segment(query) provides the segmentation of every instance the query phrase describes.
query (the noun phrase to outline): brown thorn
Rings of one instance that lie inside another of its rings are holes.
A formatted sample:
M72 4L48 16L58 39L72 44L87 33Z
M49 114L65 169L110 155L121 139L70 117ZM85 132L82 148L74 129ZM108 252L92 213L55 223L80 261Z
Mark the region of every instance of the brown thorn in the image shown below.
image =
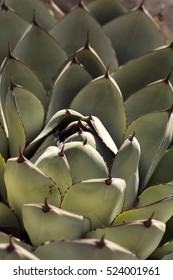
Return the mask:
M146 228L150 228L152 224L152 219L154 215L154 211L151 216L151 218L150 216L148 220L147 218L147 220L143 222L143 224Z
M51 208L48 203L48 198L45 198L44 205L42 207L43 212L45 213L49 212Z

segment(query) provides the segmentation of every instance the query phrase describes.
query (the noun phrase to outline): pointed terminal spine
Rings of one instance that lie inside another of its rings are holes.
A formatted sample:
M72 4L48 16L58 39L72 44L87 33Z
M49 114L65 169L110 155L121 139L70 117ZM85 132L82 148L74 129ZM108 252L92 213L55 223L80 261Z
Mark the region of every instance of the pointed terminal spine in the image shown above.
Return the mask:
M33 9L33 13L32 24L37 27L41 27L40 26L38 22L38 20L35 9Z
M102 236L100 240L98 241L96 241L96 247L100 249L103 249L106 245L105 240L105 236Z
M169 119L173 111L173 103L166 111L168 114L168 119Z
M2 0L1 4L0 5L0 10L9 11L11 9L5 4L5 0Z
M110 79L109 68L110 67L109 64L106 70L105 76L104 76L106 79Z
M135 136L135 130L134 133L131 135L129 135L129 138L128 138L130 142L132 142Z
M64 157L64 148L65 144L63 143L61 150L59 153L59 155L60 157Z
M112 183L112 177L111 173L109 173L108 177L105 181L106 186L107 185L111 185Z
M74 64L80 64L80 63L77 57L76 53L75 51L71 59L71 65Z
M139 10L144 11L144 8L145 0L142 0L142 1L139 6L138 9Z
M171 79L171 78L173 71L173 65L170 70L170 71L167 76L164 80L165 83L170 84L170 82L172 86Z
M25 158L23 155L22 150L21 152L21 147L19 147L19 156L17 160L18 163L22 163L25 162L26 159Z
M44 213L48 213L51 209L51 208L48 203L48 198L45 198L44 205L43 204L42 209Z
M90 48L90 42L89 31L87 31L87 35L85 45L84 44L84 49L85 49L89 50Z
M12 241L12 237L10 234L9 239L9 243L7 247L6 246L6 251L9 253L13 252L14 250L15 252L15 247Z
M152 225L152 219L154 215L154 211L151 216L150 218L149 216L149 219L143 222L143 224L146 228L150 228Z
M88 142L87 137L86 137L83 142L83 146L87 145Z

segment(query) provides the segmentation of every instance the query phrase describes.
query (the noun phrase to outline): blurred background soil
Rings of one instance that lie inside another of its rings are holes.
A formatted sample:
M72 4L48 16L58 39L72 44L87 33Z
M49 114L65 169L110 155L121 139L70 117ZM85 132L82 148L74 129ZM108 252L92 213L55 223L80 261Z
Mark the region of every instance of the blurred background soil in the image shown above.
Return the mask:
M136 7L137 7L143 2L145 7L148 11L153 17L160 28L167 38L173 38L173 0L144 0L146 1L138 0L119 0L130 10L131 10ZM57 18L61 18L61 12L68 13L71 9L73 7L79 3L79 0L42 0L45 2L49 5L50 5L54 12ZM86 4L93 0L84 0L82 1ZM58 6L61 9L61 11L56 7Z

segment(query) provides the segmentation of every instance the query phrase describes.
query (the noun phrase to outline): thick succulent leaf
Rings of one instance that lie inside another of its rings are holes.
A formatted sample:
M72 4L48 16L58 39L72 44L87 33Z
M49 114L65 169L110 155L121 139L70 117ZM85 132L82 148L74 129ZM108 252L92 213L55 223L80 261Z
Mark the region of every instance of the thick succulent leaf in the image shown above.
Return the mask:
M173 129L172 130L173 123L173 119L171 111L167 112L157 112L151 113L144 115L133 122L131 124L128 128L125 134L125 137L135 132L136 137L140 144L141 150L141 154L139 167L140 183L140 190L145 188L157 165L172 141L172 137Z
M23 242L20 238L22 237L14 237L14 234L12 238L13 243L20 245L21 247L29 251L29 252L33 252L33 248L30 246L32 245L30 245L24 241ZM9 241L9 234L0 231L0 243L8 243Z
M152 252L157 248L162 238L165 231L165 225L163 222L152 219L153 220L138 220L134 222L129 223L120 225L107 227L88 232L85 236L87 238L101 238L103 235L107 239L120 245L124 247L132 252L141 259L145 259L149 257Z
M140 9L125 14L113 20L105 25L104 29L106 33L110 38L113 46L116 52L119 63L121 65L129 61L158 47L165 45L166 43L163 35L157 27L154 22L146 11Z
M30 143L41 131L43 126L44 120L44 111L43 107L41 103L38 99L32 92L25 89L21 87L15 87L13 92L16 105L18 111L23 124L25 130L27 143Z
M36 249L34 252L35 255L44 260L101 260L135 260L139 259L131 252L123 247L108 240L90 239L79 239L81 240L65 241L61 241L49 242L38 247Z
M72 100L79 91L92 80L92 78L82 65L74 61L69 63L58 76L52 88L51 93L51 98L47 114L47 123L55 113L60 110L65 108L69 108L70 104Z
M47 136L45 140L43 140L43 141L36 150L31 156L30 158L29 158L32 163L35 163L39 158L45 151L48 147L53 146L53 147L56 146L57 148L57 137L53 134L49 134L51 135Z
M106 0L108 1L102 0L98 0L100 1L95 0L88 4L87 7L95 18L98 20L101 25L105 24L115 18L119 17L119 16L124 14L127 10L121 3L119 0Z
M87 144L91 145L92 147L98 151L98 152L103 158L107 165L108 169L109 170L112 165L114 155L107 147L103 142L102 139L93 133L86 131L85 131L82 130L78 132L73 134L66 139L65 142L66 143L77 141L81 141L83 143L87 141Z
M30 143L26 149L26 155L32 155L35 150L45 141L47 137L55 133L58 133L63 129L70 123L76 120L78 120L83 116L77 112L76 112L72 110L68 110L68 111L64 109L57 112L50 120L39 135Z
M21 261L22 260L40 260L30 251L29 251L22 246L18 244L14 244L13 239L11 238L9 243L9 239L7 243L0 243L0 260L6 260L10 261L15 260Z
M57 240L62 240L64 239L71 240L83 237L83 236L90 228L90 221L82 216L80 216L72 213L51 205L47 205L47 202L45 205L35 204L24 204L22 208L22 214L24 226L29 236L31 241L34 246L38 246L48 241ZM44 210L47 206L49 210Z
M19 222L17 217L11 209L6 205L0 202L0 229L4 229L4 232L6 228L8 229L13 228L17 228L19 229L20 227Z
M8 46L10 43L11 48L13 49L26 29L29 24L23 19L14 12L12 11L3 3L5 1L1 1L0 8L0 36L1 40L0 49L0 65L4 59L7 55L8 53Z
M72 185L67 191L61 205L62 208L71 212L81 215L90 219L93 229L96 228L110 225L116 215L120 213L122 209L126 184L125 184L124 180L118 179L112 178L114 179L99 179L82 181L79 183Z
M9 204L12 210L17 214L18 218L22 221L22 205L30 203L41 203L46 199L44 198L49 198L50 203L55 206L59 207L61 202L61 195L59 190L57 186L49 176L48 176L32 163L21 155L17 158L10 158L7 162L5 173L4 177L7 190Z
M139 183L139 170L138 170L141 151L140 153L140 146L138 141L133 135L124 141L124 142L121 146L113 162L111 169L111 173L113 177L117 178L121 178L125 180L126 184L125 198L124 201L123 210L133 207L135 201L138 193Z
M162 258L162 260L173 260L173 252L169 253Z
M42 154L37 160L34 164L39 168L54 181L60 190L60 191L63 197L66 191L72 184L72 180L70 172L70 168L66 157L64 153L62 153L60 149L57 147L49 146Z
M155 219L161 221L165 223L173 216L173 195L171 195L151 204L129 210L123 212L118 216L117 216L112 224L113 225L117 225L134 221L141 219L147 219L152 216L154 220Z
M123 66L119 68L116 72L113 73L113 77L119 86L122 92L123 96L125 100L133 93L137 91L148 84L158 80L166 78L169 74L172 68L173 54L173 46L169 45L156 50L152 51L129 62ZM159 66L162 65L162 67ZM171 79L172 82L172 76Z
M79 111L81 113L85 115L93 115L100 119L103 124L109 133L118 148L121 145L123 136L126 128L126 115L122 96L120 91L116 84L109 76L103 76L97 79L96 79L91 82L80 91L73 100L70 106L73 110Z
M60 20L54 27L50 32L53 36L60 44L62 46L69 56L73 54L75 50L81 48L84 44L86 40L87 35L89 32L90 41L91 45L106 66L110 65L110 71L116 70L118 65L116 57L109 38L107 36L99 24L94 18L91 14L82 7L77 7L77 8Z
M89 40L87 40L85 46L76 51L76 56L79 61L84 67L92 77L92 78L96 78L100 76L105 74L106 70L106 68L102 61L95 51L91 46Z
M155 250L151 256L152 259L163 259L165 256L166 260L169 255L170 253L171 255L171 259L173 259L173 241L171 241L164 244L164 245L159 247Z
M118 150L115 144L110 135L106 129L103 125L101 121L96 117L95 116L91 116L90 119L90 121L95 130L97 134L102 140L105 145L115 154L116 154Z
M5 184L4 180L4 176L6 165L5 161L1 154L0 155L0 198L2 202L7 203L7 193Z
M9 147L7 135L6 135L4 127L1 125L1 122L0 124L0 154L6 159L7 159L9 155L8 151Z
M173 163L173 148L171 148L167 150L161 159L152 176L151 177L150 182L149 180L149 185L152 185L162 183L167 183L173 180L173 171L172 167Z
M5 107L5 119L7 127L8 132L9 150L11 157L16 156L17 156L19 152L19 147L22 151L25 149L26 143L26 134L23 123L22 122L20 114L18 110L14 94L14 88L8 90Z
M66 143L63 150L67 158L70 168L73 183L79 182L80 180L84 180L96 178L104 178L108 176L108 170L105 162L101 155L91 146L88 144L84 142L84 143L79 142L75 141L77 142ZM80 173L79 170L79 165L80 167Z
M64 51L52 37L46 32L42 28L41 29L35 21L34 23L29 26L24 34L16 46L14 50L14 55L33 69L42 82L46 89L49 89L51 81L58 70L62 64L67 58L67 57Z
M138 201L136 207L142 207L156 202L160 200L164 199L169 196L172 195L173 195L173 181L166 184L161 184L149 187L143 191L141 195L138 197Z
M14 83L15 83L33 92L41 102L46 111L48 104L48 96L41 82L40 81L30 68L25 65L25 64L18 60L17 60L10 52L1 68L0 77L0 90L1 94L0 95L2 110L4 110L5 102L9 86L10 86L10 80L12 79Z
M22 1L24 0L5 0L5 3L14 10L18 14L23 18L31 23L32 21L33 15L33 11L35 11L35 13L38 19L39 24L47 31L53 27L56 22L56 20L49 9L47 9L42 1L28 0Z
M125 106L126 110L128 123L130 123L141 116L141 115L155 111L164 110L170 108L173 103L173 90L170 81L165 80L161 80L148 85L130 96L125 102Z

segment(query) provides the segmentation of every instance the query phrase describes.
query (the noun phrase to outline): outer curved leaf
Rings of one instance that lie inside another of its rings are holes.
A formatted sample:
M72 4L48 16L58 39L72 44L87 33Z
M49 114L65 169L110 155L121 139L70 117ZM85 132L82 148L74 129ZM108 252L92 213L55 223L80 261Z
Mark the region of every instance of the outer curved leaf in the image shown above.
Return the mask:
M113 177L117 178L121 178L125 180L126 184L126 188L124 201L123 210L130 208L133 206L137 196L139 185L139 171L138 171L140 156L140 146L138 141L134 136L130 136L129 138L125 140L123 144L121 146L113 162L111 169L111 173Z
M22 151L25 149L26 143L26 134L21 118L20 114L19 114L13 93L13 89L9 89L6 100L5 109L6 122L7 126L9 143L9 149L11 157L13 156L17 156L19 152L19 147Z
M72 185L72 180L70 172L70 168L66 157L64 153L61 156L61 150L57 147L55 147L49 146L42 154L37 160L34 164L39 168L53 180L59 188L62 195L63 196L68 188Z
M0 122L0 154L5 158L3 159L7 159L9 155L9 146L8 139L3 126L2 126Z
M1 40L0 49L0 65L6 56L7 56L8 52L8 44L10 43L12 49L13 49L26 29L29 24L23 19L12 11L3 3L4 1L0 4L0 36Z
M65 241L60 241L50 242L41 246L37 247L37 249L33 253L41 258L39 259L60 260L116 260L136 260L138 259L135 254L116 244L108 240L104 240L104 245L101 249L100 247L102 240L94 239L79 239L81 240Z
M15 101L22 123L23 123L26 134L27 143L30 143L41 131L43 126L44 120L44 110L41 103L33 93L21 87L16 87L14 90L14 95Z
M38 246L48 241L57 240L72 240L77 238L81 238L90 227L90 223L89 220L83 217L69 212L51 205L47 206L50 207L50 211L46 212L43 211L44 204L35 204L24 204L22 208L22 214L24 226L29 236L31 241L34 246Z
M92 79L88 72L78 63L76 63L70 62L65 68L59 75L56 80L51 91L51 98L47 114L47 121L49 121L54 114L58 111L69 107L71 102L74 97L78 92L82 88L88 83L92 80Z
M128 98L125 103L125 107L126 109L128 122L130 123L141 116L141 115L155 111L165 110L169 108L170 108L173 103L173 92L171 82L163 80L165 81L159 81L148 85L135 93Z
M18 219L17 217L11 209L6 205L0 202L0 230L1 228L5 230L5 228L18 228L18 230L20 226L19 223Z
M9 204L12 210L13 209L22 223L22 208L23 204L34 203L41 203L46 199L44 198L49 198L49 202L53 205L59 207L61 202L61 196L60 192L58 188L51 178L44 173L37 167L32 163L21 155L17 158L10 158L7 163L4 177L7 190Z
M44 3L40 1L30 0L24 0L26 1L20 0L6 0L5 3L10 7L15 10L15 12L25 19L31 23L33 18L33 11L35 11L39 23L44 29L48 31L50 29L51 29L56 22L56 20L53 16L50 10L45 7Z
M58 22L50 32L53 36L60 44L62 46L69 56L73 54L75 50L81 48L86 40L87 33L89 32L91 46L92 46L105 65L110 65L110 71L117 69L117 61L110 41L101 27L91 14L81 7L78 7Z
M123 96L125 100L133 93L152 82L168 77L172 68L173 54L173 46L171 45L153 51L148 53L133 60L121 67L115 72L113 73L113 77L119 86L122 92ZM162 65L162 67L159 66ZM172 82L172 76L171 79Z
M152 217L154 219L161 221L165 223L173 216L173 195L171 195L167 197L151 204L146 205L142 207L135 208L131 210L128 210L123 212L118 216L117 216L112 224L113 225L119 225L123 223L127 223L141 219L148 219L148 217Z
M113 46L116 52L118 60L120 65L125 63L132 59L133 59L154 49L161 46L165 45L165 40L163 35L160 31L156 26L154 22L145 10L144 11L140 9L141 10L136 10L125 14L113 20L105 25L104 29L106 33L110 38Z
M116 226L112 226L100 229L95 230L87 233L85 237L88 238L101 238L103 235L107 239L120 245L124 247L132 252L141 259L145 259L149 257L152 252L156 249L160 242L162 238L165 231L165 223L152 219L150 227L145 226L146 220L140 220L133 222Z
M5 161L1 154L0 155L0 197L2 202L7 203L7 193L5 184L4 180L4 176L6 165Z
M32 23L28 28L16 46L14 51L14 55L33 69L41 80L46 89L49 89L52 80L57 71L65 60L68 59L64 51L52 37L37 25L37 23Z
M88 8L93 15L99 22L100 24L104 24L119 16L124 14L127 10L126 10L125 6L123 6L119 0L110 0L104 1L106 0L101 0L97 1L93 1L87 5Z
M135 132L136 137L140 144L141 150L141 154L139 167L140 183L140 190L145 188L157 165L172 141L172 135L173 131L172 128L173 124L173 120L172 113L168 112L153 112L155 113L150 113L143 116L134 121L128 128L126 132L125 137Z
M167 184L163 184L152 186L143 191L141 195L139 196L138 200L137 207L142 207L147 205L150 204L154 203L158 201L166 198L171 195L173 195L173 182L171 182Z
M13 82L31 91L36 95L43 105L46 111L48 104L48 96L42 84L35 74L32 72L30 68L20 61L16 59L13 55L9 54L1 68L0 85L0 89L1 95L0 93L1 105L4 112L5 101L8 90L8 89L10 85L10 79L12 78Z
M80 112L85 115L93 115L99 118L103 124L118 147L121 145L123 136L126 126L126 115L122 97L118 87L112 80L111 78L105 76L94 80L81 90L76 96L71 103L70 108Z
M173 148L171 148L167 150L161 159L152 176L149 182L149 185L152 185L160 183L167 183L173 180L173 172L172 168L173 162Z
M162 246L159 246L153 253L151 256L151 258L157 260L155 259L173 259L173 241L171 241L166 243ZM171 258L170 257L171 255Z
M91 220L92 228L96 228L110 225L116 215L121 211L123 204L125 187L126 187L124 180L118 179L112 179L109 185L106 183L107 181L103 179L96 179L94 180L86 180L71 186L68 190L62 202L62 208L69 211L73 212L88 218Z

